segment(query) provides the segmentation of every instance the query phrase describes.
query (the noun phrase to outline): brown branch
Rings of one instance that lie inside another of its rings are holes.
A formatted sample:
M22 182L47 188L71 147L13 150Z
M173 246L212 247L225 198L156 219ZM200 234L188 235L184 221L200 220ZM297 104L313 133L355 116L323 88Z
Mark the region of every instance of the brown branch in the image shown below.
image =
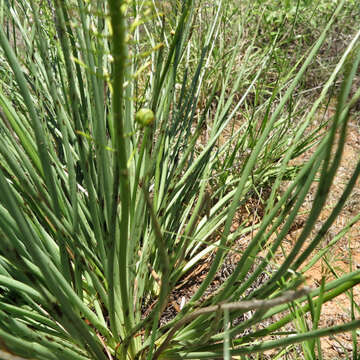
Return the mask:
M228 311L237 310L249 311L252 310L265 310L273 307L279 305L289 302L293 301L303 296L308 294L312 289L309 287L304 287L299 290L295 291L289 291L280 296L273 299L267 300L259 300L255 299L253 300L236 302L228 303L221 303L217 305L210 306L199 309L190 314L186 316L177 323L172 328L164 341L155 353L153 359L155 360L159 357L160 353L164 351L167 346L177 330L178 330L183 326L189 323L201 315L208 314L223 310L230 310Z

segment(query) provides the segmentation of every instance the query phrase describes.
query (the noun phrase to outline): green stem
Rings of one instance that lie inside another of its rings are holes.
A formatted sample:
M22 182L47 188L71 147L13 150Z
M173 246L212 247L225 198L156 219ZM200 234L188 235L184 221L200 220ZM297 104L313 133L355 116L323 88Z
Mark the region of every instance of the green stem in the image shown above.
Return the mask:
M124 324L124 329L120 329L127 335L133 326L133 318L132 303L129 298L128 269L127 249L128 241L128 232L131 198L129 178L127 166L126 137L124 133L124 118L123 113L124 91L124 83L126 68L127 51L126 40L126 26L124 16L124 12L125 1L109 0L109 7L112 30L112 47L111 52L114 59L112 73L112 82L113 90L112 99L114 142L116 150L113 163L113 174L114 178L111 201L112 203L110 214L109 229L109 265L108 269L109 273L109 307L111 326L115 336L118 340L119 334L119 325L116 320L116 316L119 310L117 302L118 300L118 291L120 294L121 308ZM119 235L116 233L116 229L119 189L120 189L121 210Z

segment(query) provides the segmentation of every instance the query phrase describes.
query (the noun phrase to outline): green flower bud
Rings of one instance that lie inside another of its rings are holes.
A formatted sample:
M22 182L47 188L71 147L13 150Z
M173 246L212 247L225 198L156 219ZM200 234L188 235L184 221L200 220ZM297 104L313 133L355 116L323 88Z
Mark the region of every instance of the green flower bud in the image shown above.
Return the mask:
M147 108L142 108L136 113L135 120L142 126L146 126L150 125L154 122L155 116L152 110Z

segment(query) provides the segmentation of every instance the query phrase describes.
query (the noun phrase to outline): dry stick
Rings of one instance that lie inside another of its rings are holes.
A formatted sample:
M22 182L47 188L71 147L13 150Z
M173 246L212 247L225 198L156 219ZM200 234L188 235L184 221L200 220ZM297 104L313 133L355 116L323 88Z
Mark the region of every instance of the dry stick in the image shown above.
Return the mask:
M159 356L162 351L164 351L176 331L186 324L192 321L196 318L202 315L212 313L223 310L241 310L245 311L256 310L265 310L273 307L279 305L289 302L293 301L310 293L313 290L309 287L304 287L299 290L295 291L289 291L284 293L283 295L273 299L267 300L253 300L236 302L226 303L221 303L217 305L210 306L202 308L186 316L176 324L174 326L170 331L166 339L161 345L154 355L153 359L156 360Z

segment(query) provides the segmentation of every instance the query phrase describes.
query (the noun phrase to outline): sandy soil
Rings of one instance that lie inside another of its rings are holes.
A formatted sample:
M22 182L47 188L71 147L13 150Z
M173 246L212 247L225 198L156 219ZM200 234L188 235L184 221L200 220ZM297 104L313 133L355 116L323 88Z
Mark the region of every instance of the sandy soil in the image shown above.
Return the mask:
M333 280L335 276L326 262L332 266L338 276L346 272L353 271L360 268L360 221L351 226L351 230L333 246L323 259L317 262L306 274L308 278L308 284L312 286L319 286L323 276L327 280ZM326 207L322 212L315 227L314 232L319 229L325 221L339 198L359 159L360 153L360 132L359 119L352 119L349 125L347 137L342 160L330 192ZM358 179L356 186L340 214L325 236L319 248L326 246L344 227L352 218L360 213L360 180ZM320 327L329 326L340 324L351 320L349 295L344 294L323 305ZM352 341L351 334L347 333L328 338L322 338L321 343L324 354L324 359L343 359L352 355ZM297 218L299 223L303 222L311 206L316 189L316 185L314 185L301 211L305 213ZM289 249L301 231L301 227L288 236ZM360 285L353 289L355 302L360 305ZM303 157L311 156L310 152Z
M312 287L319 287L323 276L327 281L335 279L335 275L328 266L329 263L338 277L346 272L353 271L360 268L360 222L358 221L350 229L346 235L333 245L324 258L319 260L311 269L306 272L307 284ZM348 132L342 160L333 184L325 207L318 219L312 234L314 236L328 217L351 176L360 156L360 117L351 119L348 128ZM173 318L180 310L182 303L186 303L198 288L206 275L214 255L205 258L201 263L182 279L172 294L167 308L162 317L161 321L162 325ZM341 324L351 320L350 303L348 294L344 294L323 305L319 328ZM321 242L319 249L325 248L351 219L360 213L360 179L357 184L342 211ZM314 182L296 220L284 242L282 251L275 255L275 261L280 265L283 261L285 256L292 248L302 229L312 205L316 192L317 184ZM321 343L324 360L345 359L352 356L352 338L350 332L330 337L321 338ZM233 271L240 257L239 253L230 252L206 294L209 295L218 288ZM262 212L262 206L259 200L254 199L249 202L246 209L240 209L238 215L239 219L249 216L248 209L254 210L249 218L249 224L261 222ZM241 252L245 249L250 239L255 234L249 234L239 238L235 245L236 249ZM297 351L289 355L285 359L302 359L301 345L297 345ZM296 159L295 163L302 163L310 157L315 150L311 150ZM360 306L360 285L353 289L354 299ZM263 355L262 359L270 359L278 352L270 351ZM236 231L238 224L235 220L231 231ZM255 287L259 286L267 278L264 276ZM296 329L291 325L287 325L287 330ZM329 107L329 117L332 111ZM310 243L311 238L304 246ZM358 341L360 348L360 335ZM283 186L284 190L287 184Z

